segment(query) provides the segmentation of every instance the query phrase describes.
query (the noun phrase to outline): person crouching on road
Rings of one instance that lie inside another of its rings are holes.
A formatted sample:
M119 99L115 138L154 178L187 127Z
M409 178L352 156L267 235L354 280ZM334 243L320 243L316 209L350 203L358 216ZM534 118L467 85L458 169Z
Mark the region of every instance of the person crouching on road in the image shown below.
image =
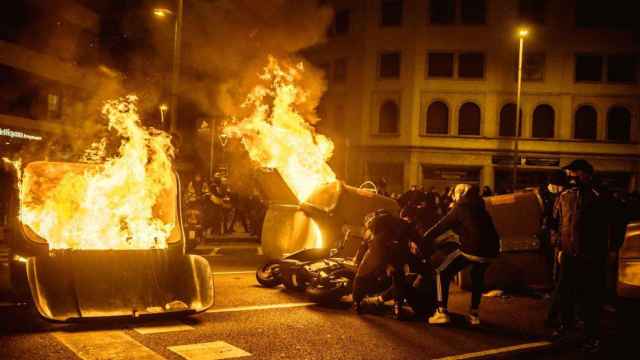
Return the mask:
M370 214L365 217L365 240L356 257L358 267L353 285L353 306L358 313L363 313L364 297L379 293L387 287L381 279L391 278L391 287L394 299L394 317L400 318L400 309L405 297L404 289L405 275L403 269L408 260L409 248L409 243L419 237L413 226L407 222L385 210L381 209Z
M473 325L479 325L479 307L484 285L484 274L492 259L498 257L499 247L499 235L480 195L478 187L465 184L458 184L453 191L453 206L443 218L424 234L420 244L426 247L438 237L450 229L460 237L460 248L448 255L436 270L437 310L428 320L428 324L445 324L450 322L450 318L447 312L448 292L451 279L459 272L468 266L471 266L472 293L470 311L466 319Z

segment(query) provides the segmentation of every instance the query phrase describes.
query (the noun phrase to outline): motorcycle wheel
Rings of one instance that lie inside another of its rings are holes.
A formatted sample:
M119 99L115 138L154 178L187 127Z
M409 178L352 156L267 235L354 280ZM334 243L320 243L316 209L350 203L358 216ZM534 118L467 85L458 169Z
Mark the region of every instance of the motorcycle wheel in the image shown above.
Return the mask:
M306 288L305 292L309 297L311 301L321 304L325 304L329 305L338 303L342 297L350 293L351 288L343 286L337 287L330 287L311 285Z
M278 273L279 271L279 263L276 261L270 261L265 264L256 270L256 280L260 285L268 288L272 288L282 283L282 281Z
M282 282L285 287L290 290L301 291L305 289L306 285L301 275L299 270L295 270L282 277Z

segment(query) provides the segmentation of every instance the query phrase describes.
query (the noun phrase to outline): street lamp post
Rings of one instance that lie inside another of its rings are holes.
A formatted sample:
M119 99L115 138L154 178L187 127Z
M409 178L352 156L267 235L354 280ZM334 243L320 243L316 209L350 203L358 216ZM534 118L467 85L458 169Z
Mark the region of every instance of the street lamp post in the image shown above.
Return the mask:
M170 10L162 8L157 8L153 10L154 15L160 18L164 18L168 15L174 15L174 48L173 53L172 76L171 82L170 115L171 120L170 123L170 132L175 132L178 119L178 100L177 95L180 72L181 54L181 45L183 13L183 0L177 0L178 4L177 9L177 16Z
M516 102L515 125L514 149L513 168L513 191L516 192L517 182L517 173L519 158L519 153L518 144L520 128L520 117L521 95L522 71L523 56L524 46L524 39L528 34L528 30L524 29L521 29L518 34L519 36L519 49L518 64L517 87Z

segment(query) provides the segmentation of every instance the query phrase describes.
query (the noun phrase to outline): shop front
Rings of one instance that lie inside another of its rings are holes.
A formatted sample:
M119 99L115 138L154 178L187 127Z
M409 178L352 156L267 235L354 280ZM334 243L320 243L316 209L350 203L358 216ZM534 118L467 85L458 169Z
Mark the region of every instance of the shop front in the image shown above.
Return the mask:
M446 166L426 164L422 164L422 184L425 190L428 190L434 188L441 193L447 188L451 188L457 184L464 183L479 186L480 184L482 167L478 166Z

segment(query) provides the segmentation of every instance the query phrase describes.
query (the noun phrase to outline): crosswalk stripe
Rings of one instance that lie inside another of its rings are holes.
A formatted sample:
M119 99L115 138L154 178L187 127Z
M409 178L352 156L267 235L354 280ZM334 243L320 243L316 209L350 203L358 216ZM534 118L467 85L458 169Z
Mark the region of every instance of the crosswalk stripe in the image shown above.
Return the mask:
M483 351L451 356L444 357L432 360L466 360L470 359L493 358L498 355L513 354L530 350L547 348L551 347L552 343L546 341L537 342L529 343L506 347L487 350Z
M178 321L170 321L172 322L152 323L154 324L139 326L134 328L135 331L139 333L144 335L162 333L180 331L184 331L193 330L193 327Z
M215 360L251 356L252 354L223 341L214 341L216 342L201 343L168 347L169 350L178 354L188 360Z
M85 332L59 332L51 333L54 337L72 351L79 357L84 360L102 360L106 359L115 360L128 359L159 360L165 358L144 346L126 334L122 331L87 331Z
M215 272L212 274L217 275L227 275L246 274L252 274L256 272L255 270L249 270L247 271L237 271L219 272Z
M210 309L205 312L209 313L220 313L229 312L252 311L258 310L279 309L287 308L304 307L313 306L317 303L309 302L303 302L299 303L295 303L273 304L267 305L245 306L235 307L215 309Z

